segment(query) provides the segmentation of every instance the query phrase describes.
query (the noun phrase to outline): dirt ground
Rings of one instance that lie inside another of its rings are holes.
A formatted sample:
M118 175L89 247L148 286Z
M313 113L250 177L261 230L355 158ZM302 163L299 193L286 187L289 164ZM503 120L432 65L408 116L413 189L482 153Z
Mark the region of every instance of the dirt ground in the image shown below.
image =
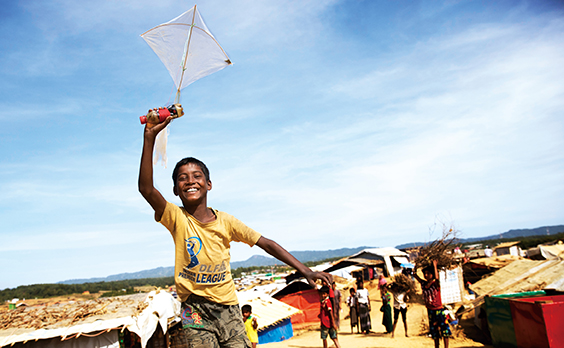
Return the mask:
M385 333L385 329L382 323L382 313L378 310L382 304L375 289L370 291L372 309L371 313L372 331L369 335L355 333L351 334L350 321L341 319L338 341L343 348L348 347L362 348L375 347L396 347L400 348L421 347L434 347L434 340L427 336L427 312L424 305L417 303L409 304L407 315L409 337L405 337L403 324L400 318L395 331L395 337ZM494 347L487 344L487 339L473 324L473 318L461 319L461 325L453 331L453 336L449 341L449 347ZM313 326L306 329L294 331L294 337L285 341L259 345L265 348L304 348L323 347L318 326ZM341 318L345 317L348 313L348 308L342 308L341 313ZM328 347L334 347L332 340L328 339ZM440 347L444 347L442 340Z

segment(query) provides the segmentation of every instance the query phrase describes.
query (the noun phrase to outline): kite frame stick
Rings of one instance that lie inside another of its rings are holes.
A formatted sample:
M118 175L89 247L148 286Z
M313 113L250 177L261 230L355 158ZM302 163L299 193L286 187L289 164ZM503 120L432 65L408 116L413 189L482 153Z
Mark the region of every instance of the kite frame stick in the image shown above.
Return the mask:
M179 83L175 100L176 103L179 103L180 95L180 86L182 86L182 84L184 73L186 68L187 60L189 52L192 33L193 31L195 18L196 10L196 5L194 5L192 22L190 27L190 31L187 44L184 60L184 64L183 64L181 77Z

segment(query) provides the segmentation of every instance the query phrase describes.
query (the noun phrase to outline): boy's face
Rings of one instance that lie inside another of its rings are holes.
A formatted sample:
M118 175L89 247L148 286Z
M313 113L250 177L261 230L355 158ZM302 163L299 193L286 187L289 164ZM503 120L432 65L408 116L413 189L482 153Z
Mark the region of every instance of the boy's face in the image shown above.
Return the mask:
M434 279L433 275L429 272L424 272L424 276L427 281L430 281Z
M320 293L321 299L322 301L326 299L327 297L328 299L329 294L327 293Z
M243 311L242 314L244 319L246 320L251 314L251 312L249 311Z
M179 196L184 205L193 206L202 203L206 203L207 192L212 189L212 184L210 180L207 180L200 166L194 163L189 163L179 168L176 182L173 190L175 195Z

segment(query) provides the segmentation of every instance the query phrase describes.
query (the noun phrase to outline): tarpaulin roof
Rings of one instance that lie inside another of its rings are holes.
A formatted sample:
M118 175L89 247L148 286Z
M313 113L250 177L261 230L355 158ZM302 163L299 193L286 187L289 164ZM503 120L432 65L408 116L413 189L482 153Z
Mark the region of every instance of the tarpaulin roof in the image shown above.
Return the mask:
M559 257L559 255L564 256L564 244L557 244L553 245L539 245L535 248L527 249L527 256L536 259L554 259Z
M121 328L124 327L140 336L143 348L156 329L158 322L166 333L169 319L179 318L180 312L180 303L166 291L154 291L148 294L140 294L110 298L94 301L85 301L47 307L29 307L10 311L2 314L3 320L6 324L0 332L0 347L11 345L16 343L61 337L64 339L77 338L83 334ZM60 319L39 328L32 327L34 322L47 321L49 317L54 315L70 319ZM22 317L30 319L25 322L17 321ZM79 314L86 319L75 320Z
M563 277L559 279L550 284L545 287L546 290L555 290L560 292L564 292L564 275L561 276Z
M496 268L498 269L503 267L517 260L521 259L521 257L507 254L508 255L504 255L492 257L486 257L482 258L472 259L468 262L492 268Z
M408 254L395 248L391 247L384 247L382 248L374 248L364 249L361 251L349 257L349 259L351 259L361 255L365 253L373 254L381 256L408 256Z
M252 315L257 318L258 328L259 332L295 314L300 313L300 310L265 294L261 294L251 291L247 291L243 292L237 292L237 296L241 307L246 304L252 305Z
M555 260L547 261L537 261L522 259L513 262L497 271L490 276L479 281L471 285L471 289L479 295L491 294L489 295L508 293L516 293L543 289L548 284L550 284L564 277L564 261Z
M513 241L511 242L507 242L501 243L494 247L493 250L499 249L502 248L506 248L511 247L520 243L520 241Z

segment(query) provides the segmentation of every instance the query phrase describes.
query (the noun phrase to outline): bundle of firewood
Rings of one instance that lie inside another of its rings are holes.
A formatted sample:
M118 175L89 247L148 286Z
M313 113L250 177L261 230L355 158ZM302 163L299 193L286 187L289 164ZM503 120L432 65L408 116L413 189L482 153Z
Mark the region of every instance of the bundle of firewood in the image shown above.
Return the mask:
M403 292L414 294L417 292L416 283L409 277L401 273L399 273L394 276L392 280L392 284L396 284L394 285L397 286L398 291Z
M454 248L457 241L457 231L452 226L450 227L443 225L442 237L426 245L420 249L419 254L414 263L421 269L425 268L429 266L433 266L433 261L437 260L437 269L450 269L455 263L452 250Z

